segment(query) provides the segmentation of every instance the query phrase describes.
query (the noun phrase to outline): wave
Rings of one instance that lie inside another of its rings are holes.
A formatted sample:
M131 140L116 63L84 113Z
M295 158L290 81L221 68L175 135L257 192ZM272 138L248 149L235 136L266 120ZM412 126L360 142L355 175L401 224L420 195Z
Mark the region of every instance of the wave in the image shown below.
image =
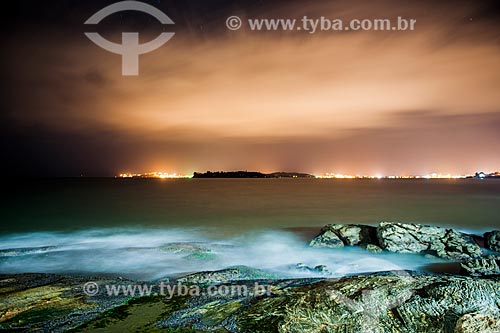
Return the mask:
M238 236L224 236L223 230L217 229L186 228L166 229L131 228L104 228L83 231L61 232L38 232L0 236L0 272L5 274L34 272L47 273L110 274L129 278L149 280L177 276L199 271L216 270L239 265L244 265L268 271L280 277L308 277L321 276L325 273L309 270L299 270L295 268L298 263L311 267L326 265L331 273L336 276L358 273L406 269L417 270L426 265L443 261L412 254L373 254L357 247L347 247L340 249L325 249L311 248L294 232L279 230L263 230Z

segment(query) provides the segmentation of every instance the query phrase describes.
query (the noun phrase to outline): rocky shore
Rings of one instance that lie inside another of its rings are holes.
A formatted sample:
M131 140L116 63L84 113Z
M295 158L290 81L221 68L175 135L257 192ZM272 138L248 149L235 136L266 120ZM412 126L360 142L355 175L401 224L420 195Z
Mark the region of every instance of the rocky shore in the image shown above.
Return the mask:
M113 277L93 276L67 276L51 274L30 274L0 275L0 330L8 332L208 332L254 333L265 332L294 333L338 332L405 333L489 333L500 332L500 270L498 265L499 231L492 231L479 238L450 229L424 225L383 222L376 226L344 224L328 225L310 242L310 246L323 248L333 253L343 246L360 246L371 252L419 253L423 256L436 256L461 265L460 275L407 271L380 272L339 277L328 277L328 268L323 265L311 267L299 263L292 269L325 273L323 278L284 279L265 271L244 266L229 267L222 270L193 273L180 277L151 281L136 281ZM140 296L125 295L123 291L109 296L109 286L143 286L152 288ZM198 292L164 294L164 285L172 287L184 286ZM176 244L168 246L167 251L183 249L187 252L199 249L199 245ZM247 293L206 293L212 287L241 291L244 286ZM257 284L263 288L255 290Z
M500 280L493 278L475 278L458 276L438 275L402 271L362 275L331 279L252 280L224 281L226 285L247 286L250 291L256 282L269 288L265 293L250 295L195 295L167 297L158 295L131 298L106 295L104 285L140 284L140 282L115 279L32 274L0 276L0 327L3 331L42 332L148 332L152 331L179 332L276 332L287 333L338 332L422 332L491 333L500 331ZM90 278L100 287L101 293L91 297L84 294L82 287ZM222 273L217 277L227 276Z
M486 232L480 240L486 248L481 248L476 237L447 228L418 224L408 224L388 222L383 222L376 226L345 224L332 224L325 226L315 238L310 241L309 245L313 247L338 249L347 246L360 246L372 252L378 253L385 251L400 253L418 253L429 256L434 256L461 263L462 273L467 275L476 276L499 275L500 271L499 263L500 259L500 231Z

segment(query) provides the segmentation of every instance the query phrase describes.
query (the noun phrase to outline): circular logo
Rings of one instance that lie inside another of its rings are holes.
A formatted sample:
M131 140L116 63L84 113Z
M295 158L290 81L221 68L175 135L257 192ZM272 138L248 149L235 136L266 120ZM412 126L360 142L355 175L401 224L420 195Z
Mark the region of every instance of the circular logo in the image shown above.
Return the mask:
M234 31L240 29L242 25L242 20L237 16L231 16L227 18L226 23L226 27L230 30Z
M99 291L99 287L97 283L93 282L88 282L83 285L83 290L84 294L91 297L97 295Z

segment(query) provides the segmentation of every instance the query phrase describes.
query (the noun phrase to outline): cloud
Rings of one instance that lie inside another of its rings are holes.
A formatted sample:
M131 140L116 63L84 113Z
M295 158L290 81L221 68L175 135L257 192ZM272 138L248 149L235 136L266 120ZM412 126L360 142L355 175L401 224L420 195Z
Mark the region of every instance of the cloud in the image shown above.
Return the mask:
M1 71L4 82L5 121L9 124L9 141L29 142L39 137L38 148L43 153L69 156L68 170L95 168L95 172L113 172L118 168L149 169L161 166L181 170L242 168L320 171L365 172L382 169L392 172L476 168L482 165L493 168L497 162L487 147L477 142L498 143L500 49L495 33L498 23L479 4L390 1L337 1L327 4L297 2L249 5L244 2L208 11L206 17L186 12L184 18L175 15L186 9L171 12L179 28L174 39L158 50L141 57L139 78L121 77L121 58L96 47L81 34L42 26L35 37L18 28L7 38ZM226 14L240 14L246 17L299 17L303 15L351 18L404 16L417 18L417 31L388 33L375 32L302 34L290 33L228 32L223 28ZM108 37L119 40L119 34L112 28ZM156 31L144 32L144 39L154 38ZM37 164L44 158L32 152ZM48 170L56 167L50 162L43 162ZM464 152L475 157L464 158Z

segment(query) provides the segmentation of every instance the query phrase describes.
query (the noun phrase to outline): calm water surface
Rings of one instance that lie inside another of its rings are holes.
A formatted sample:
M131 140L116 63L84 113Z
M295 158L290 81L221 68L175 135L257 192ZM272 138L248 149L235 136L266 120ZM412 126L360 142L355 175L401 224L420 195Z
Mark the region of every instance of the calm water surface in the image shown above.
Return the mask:
M251 230L321 226L327 223L343 222L371 224L384 221L420 222L480 231L500 227L500 180L340 180L318 179L188 179L170 180L148 179L54 179L50 180L36 180L14 184L4 189L5 196L0 205L2 219L1 234L45 230L78 230L90 228L113 227L216 227L221 233L237 234Z

